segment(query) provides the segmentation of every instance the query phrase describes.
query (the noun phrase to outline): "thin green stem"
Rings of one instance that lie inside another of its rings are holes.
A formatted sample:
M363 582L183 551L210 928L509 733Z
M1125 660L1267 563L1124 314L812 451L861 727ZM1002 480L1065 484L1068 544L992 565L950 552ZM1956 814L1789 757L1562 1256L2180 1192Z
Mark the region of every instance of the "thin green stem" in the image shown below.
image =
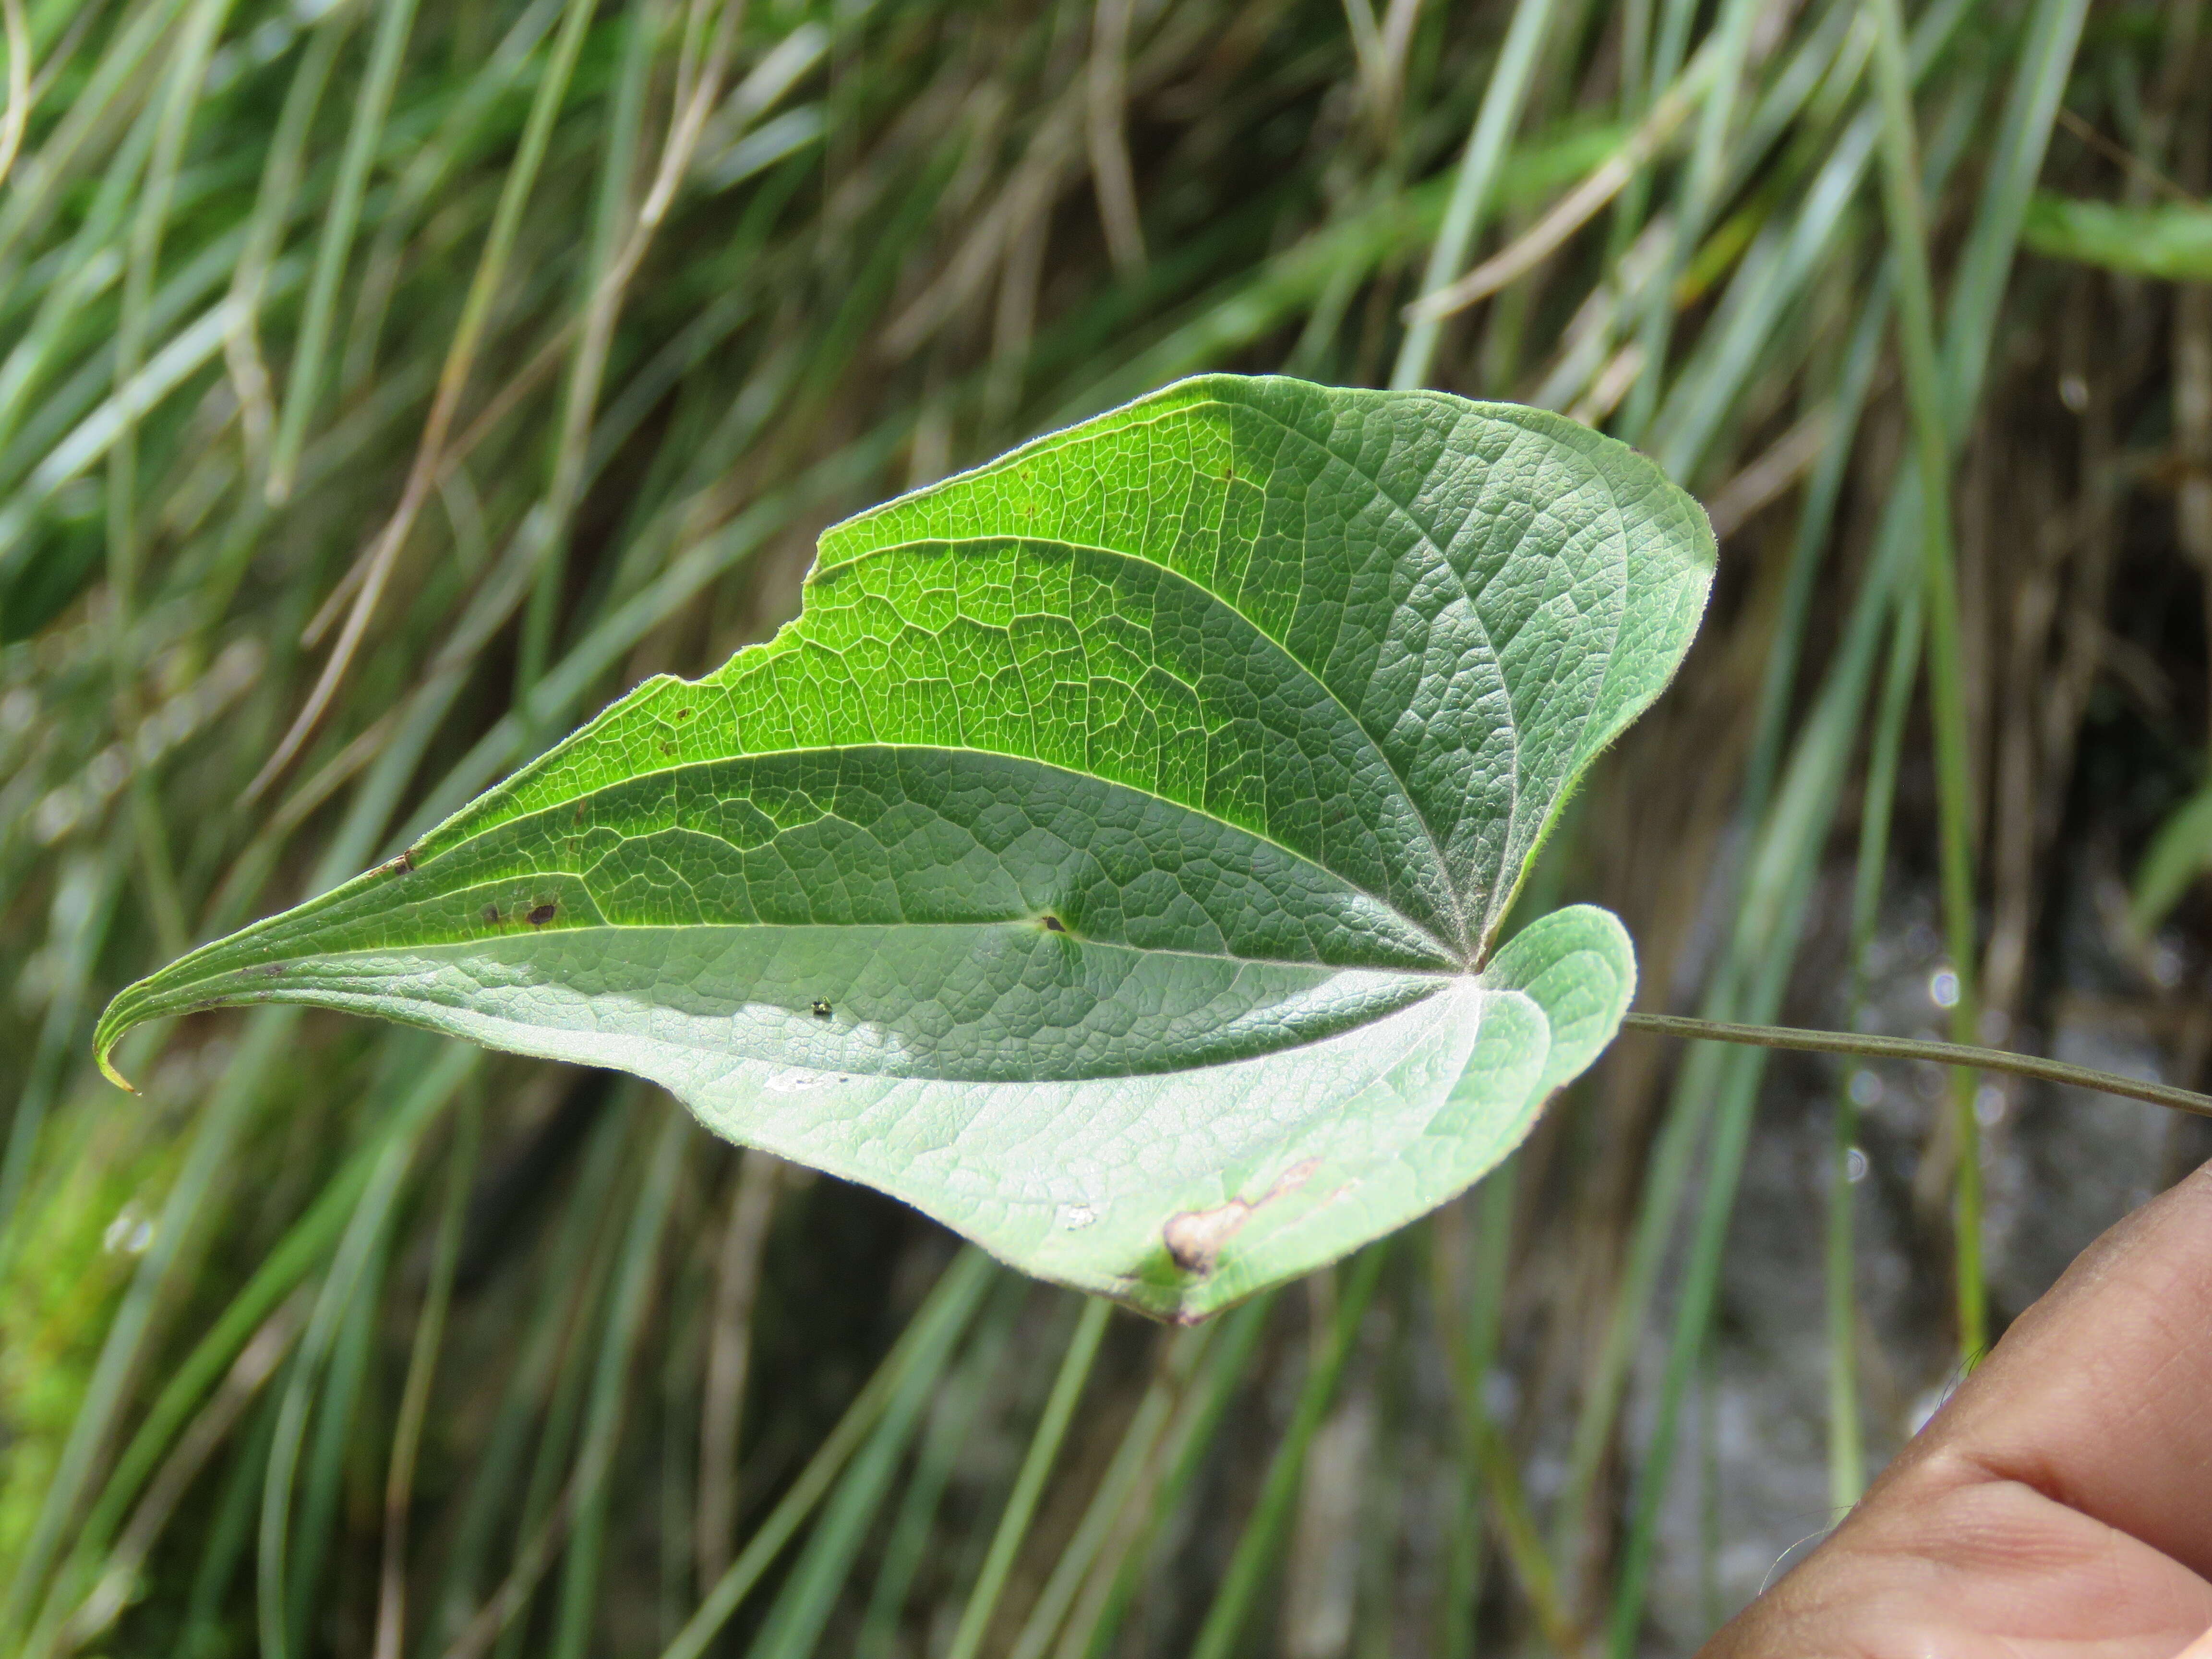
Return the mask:
M1881 1059L1913 1060L1991 1071L2143 1101L2212 1118L2212 1097L2170 1085L2004 1050L1941 1042L1776 1026L1748 1024L1631 1012L1623 1018L1624 1028L1680 1037L1808 1052L1834 1053Z
M990 1299L957 1366L934 1393L914 1466L883 1547L875 1580L853 1650L854 1659L890 1659L900 1650L901 1624L915 1579L940 1532L939 1512L948 1484L975 1427L990 1384L1003 1360L1028 1292L1025 1285L1009 1275Z

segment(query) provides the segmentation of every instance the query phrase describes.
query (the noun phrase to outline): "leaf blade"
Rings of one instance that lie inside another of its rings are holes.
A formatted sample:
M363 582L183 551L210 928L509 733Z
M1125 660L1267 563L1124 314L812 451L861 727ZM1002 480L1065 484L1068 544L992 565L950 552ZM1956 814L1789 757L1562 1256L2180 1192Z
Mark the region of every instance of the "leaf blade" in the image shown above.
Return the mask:
M1613 918L1579 908L1542 920L1490 959L1498 925L1576 778L1666 684L1698 623L1713 556L1697 505L1626 447L1549 413L1431 394L1332 391L1289 380L1212 376L1180 384L831 529L795 622L699 682L655 678L373 873L180 960L112 1004L96 1039L102 1052L137 1020L205 1006L282 1000L374 1013L521 1052L630 1070L665 1085L720 1133L893 1192L1023 1267L1166 1315L1194 1317L1324 1261L1447 1200L1510 1151L1546 1099L1609 1042L1633 982L1633 950Z

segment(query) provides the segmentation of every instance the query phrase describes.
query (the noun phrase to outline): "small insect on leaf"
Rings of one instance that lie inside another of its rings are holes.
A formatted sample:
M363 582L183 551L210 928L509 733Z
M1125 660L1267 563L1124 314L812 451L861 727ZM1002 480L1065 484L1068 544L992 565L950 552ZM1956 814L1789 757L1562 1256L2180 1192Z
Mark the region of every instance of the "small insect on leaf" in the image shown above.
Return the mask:
M833 1010L830 1003L824 1000L816 999L811 1002L811 1012L818 1018L827 1019L832 1017Z
M557 903L548 902L536 906L528 913L526 920L531 926L541 927L553 921L557 912Z
M1054 915L1047 914L1042 917L1042 925L1048 931L1058 933L1065 933L1066 930L1065 923Z

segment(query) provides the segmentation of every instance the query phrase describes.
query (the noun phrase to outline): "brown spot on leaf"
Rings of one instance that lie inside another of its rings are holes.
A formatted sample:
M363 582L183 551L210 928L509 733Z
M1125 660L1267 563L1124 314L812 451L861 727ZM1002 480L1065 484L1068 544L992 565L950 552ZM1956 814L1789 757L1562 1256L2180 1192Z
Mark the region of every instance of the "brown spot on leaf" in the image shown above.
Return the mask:
M496 904L486 904L480 914L485 925L494 927L500 925L501 919L501 913Z
M1062 921L1055 915L1048 913L1041 918L1042 925L1047 931L1065 934L1066 931L1066 926Z
M531 926L541 927L552 921L557 913L557 902L547 902L536 906L527 914L526 920Z
M687 720L692 717L694 711L689 707L678 709L673 717L679 721Z
M262 970L264 975L271 977L282 975L286 970L286 965L281 963L271 963L264 966Z
M1261 1206L1299 1189L1319 1168L1319 1159L1306 1159L1283 1170L1269 1190L1255 1203L1239 1198L1206 1210L1178 1212L1163 1225L1163 1239L1172 1259L1184 1272L1202 1277L1212 1272L1226 1243Z
M1183 1272L1201 1276L1210 1273L1216 1266L1222 1249L1253 1213L1255 1206L1242 1200L1234 1200L1206 1210L1182 1212L1170 1218L1163 1227L1163 1239L1171 1257Z

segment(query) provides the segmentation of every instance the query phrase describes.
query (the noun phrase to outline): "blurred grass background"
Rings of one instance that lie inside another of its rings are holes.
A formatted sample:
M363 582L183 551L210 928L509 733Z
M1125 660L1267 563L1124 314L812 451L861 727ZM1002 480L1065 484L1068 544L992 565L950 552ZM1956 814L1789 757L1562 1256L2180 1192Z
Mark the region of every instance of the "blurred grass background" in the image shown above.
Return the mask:
M182 1021L127 1046L132 1099L94 1074L86 1044L103 1000L174 953L366 868L652 672L702 672L791 615L816 532L839 516L1187 373L1217 367L1543 403L1636 442L1709 504L1723 545L1715 606L1683 680L1584 791L1530 898L1607 902L1639 940L1646 1008L1964 1036L2203 1085L2212 1041L2207 584L2212 567L2212 15L2190 0L0 0L0 1650L24 1653L998 1656L1685 1652L1850 1501L1957 1370L2098 1229L2211 1147L2153 1109L2011 1084L1625 1038L1500 1176L1407 1234L1202 1328L1170 1333L1009 1278L896 1205L718 1144L644 1087L293 1009Z

